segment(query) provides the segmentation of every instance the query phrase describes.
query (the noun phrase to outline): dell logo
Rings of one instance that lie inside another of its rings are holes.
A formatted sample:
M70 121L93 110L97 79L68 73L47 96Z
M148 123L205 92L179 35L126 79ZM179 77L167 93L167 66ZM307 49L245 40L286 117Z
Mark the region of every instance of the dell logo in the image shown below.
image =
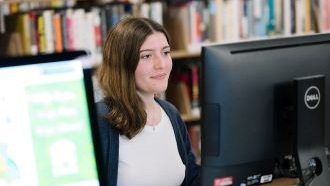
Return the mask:
M307 102L311 101L315 101L319 100L319 98L318 94L314 94L312 95L307 95L306 98Z
M308 108L312 110L313 109L317 108L320 102L321 98L320 92L318 88L316 86L312 86L310 87L309 87L305 93L304 100L305 104L307 107Z

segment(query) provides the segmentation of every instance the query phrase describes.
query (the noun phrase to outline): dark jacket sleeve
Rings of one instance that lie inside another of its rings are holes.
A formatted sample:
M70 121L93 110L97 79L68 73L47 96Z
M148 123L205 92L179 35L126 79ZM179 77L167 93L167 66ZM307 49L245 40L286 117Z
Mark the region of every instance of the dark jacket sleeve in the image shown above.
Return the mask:
M104 117L104 113L105 115L109 110L109 109L105 103L101 101L96 103L97 115L97 126L99 134L100 147L101 155L101 172L102 182L104 186L115 186L117 181L118 159L118 155L119 143L118 141L119 135L116 130L111 127L108 122Z
M195 186L200 185L200 165L197 164L195 154L193 153L191 144L190 137L187 131L186 125L182 120L180 115L180 128L184 142L185 147L187 156L187 170L188 168L187 177L187 181L189 186Z

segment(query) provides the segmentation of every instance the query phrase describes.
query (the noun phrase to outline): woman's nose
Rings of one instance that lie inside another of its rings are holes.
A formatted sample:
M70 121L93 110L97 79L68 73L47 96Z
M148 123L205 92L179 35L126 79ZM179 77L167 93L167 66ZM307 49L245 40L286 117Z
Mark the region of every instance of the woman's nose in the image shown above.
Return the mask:
M155 68L161 68L165 67L166 64L168 59L166 57L162 56L158 56L155 60L155 63L154 64Z

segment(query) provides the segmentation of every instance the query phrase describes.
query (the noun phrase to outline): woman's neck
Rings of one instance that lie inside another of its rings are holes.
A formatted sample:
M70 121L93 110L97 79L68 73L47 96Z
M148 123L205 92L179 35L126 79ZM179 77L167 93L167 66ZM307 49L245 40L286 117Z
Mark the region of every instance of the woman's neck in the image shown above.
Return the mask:
M152 126L153 126L157 125L160 121L161 117L160 110L158 103L155 100L155 95L153 94L143 94L139 92L138 93L138 94L143 102L145 107L145 110L147 114L147 119L146 124Z
M142 101L144 102L145 106L147 106L153 103L154 101L155 95L152 93L148 93L148 94L137 91L137 93Z
M153 99L148 102L145 102L145 110L147 114L147 120L146 124L151 126L155 126L156 125L160 122L160 117L161 119L159 104L158 106L157 102Z

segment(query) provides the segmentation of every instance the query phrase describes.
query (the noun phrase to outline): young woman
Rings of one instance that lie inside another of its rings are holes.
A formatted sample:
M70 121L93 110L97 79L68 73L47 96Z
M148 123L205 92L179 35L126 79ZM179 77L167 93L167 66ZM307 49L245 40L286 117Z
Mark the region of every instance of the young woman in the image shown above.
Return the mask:
M101 139L103 173L105 178L104 183L108 185L131 186L155 186L198 185L200 168L195 161L186 127L175 107L169 103L156 97L155 95L164 92L167 87L172 67L172 60L170 54L169 36L164 28L159 24L149 19L143 18L130 17L122 20L109 31L104 47L103 62L99 67L96 74L99 85L104 95L104 99L97 103L99 132Z

